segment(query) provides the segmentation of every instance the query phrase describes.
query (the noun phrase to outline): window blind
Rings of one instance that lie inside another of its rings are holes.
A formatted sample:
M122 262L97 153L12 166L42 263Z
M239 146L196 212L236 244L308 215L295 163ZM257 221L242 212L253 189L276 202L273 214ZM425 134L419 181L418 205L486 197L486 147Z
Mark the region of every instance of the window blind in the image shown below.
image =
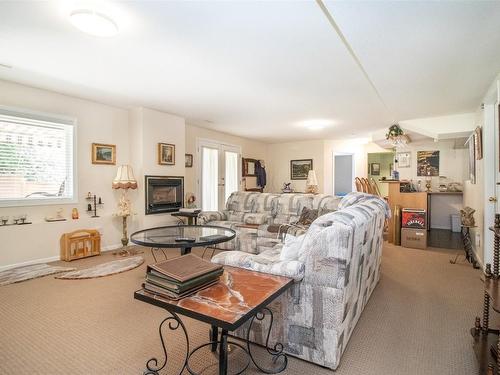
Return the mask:
M38 204L52 200L58 201L74 199L74 172L73 167L74 149L74 123L66 119L51 118L47 116L17 113L13 111L0 109L0 205L20 205Z

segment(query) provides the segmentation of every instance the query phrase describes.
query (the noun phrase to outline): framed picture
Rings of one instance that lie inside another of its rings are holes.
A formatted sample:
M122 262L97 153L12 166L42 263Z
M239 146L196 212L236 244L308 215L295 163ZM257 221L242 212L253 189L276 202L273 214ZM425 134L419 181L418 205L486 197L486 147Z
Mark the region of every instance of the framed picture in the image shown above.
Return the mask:
M482 151L482 128L478 126L475 130L474 139L475 156L476 160L480 160L483 158Z
M191 168L193 165L193 155L191 154L185 154L185 167L187 167Z
M475 153L476 147L475 148L476 139L475 141L476 135L474 132L467 142L468 150L468 167L469 177L471 184L475 184L476 182L476 157Z
M116 165L116 145L95 143L92 143L92 164L99 164Z
M175 165L175 145L171 144L163 143L158 143L158 164L163 165Z
M377 176L380 175L380 163L371 163L370 174L373 175Z
M398 164L397 164L399 168L409 168L411 165L411 152L399 152L397 153L396 154L396 159Z
M309 170L313 170L313 159L301 159L299 160L291 160L290 163L290 171L291 179L294 180L306 180L308 175Z
M439 176L439 151L417 151L417 176Z

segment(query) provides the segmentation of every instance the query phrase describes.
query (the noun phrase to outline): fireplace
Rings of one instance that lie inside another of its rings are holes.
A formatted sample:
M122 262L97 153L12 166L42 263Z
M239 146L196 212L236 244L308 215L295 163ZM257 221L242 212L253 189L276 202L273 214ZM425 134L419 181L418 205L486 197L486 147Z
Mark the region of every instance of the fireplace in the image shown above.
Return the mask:
M145 215L161 213L174 212L183 207L184 185L184 177L158 176L145 176Z

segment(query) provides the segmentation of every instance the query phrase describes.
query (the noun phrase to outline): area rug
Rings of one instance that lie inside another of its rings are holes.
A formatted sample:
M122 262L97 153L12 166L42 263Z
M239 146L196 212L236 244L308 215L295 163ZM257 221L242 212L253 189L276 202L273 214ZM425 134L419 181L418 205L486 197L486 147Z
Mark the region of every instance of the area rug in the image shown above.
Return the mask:
M84 279L97 278L111 275L124 272L135 268L139 266L144 262L144 258L140 256L136 256L123 259L113 261L105 263L86 269L73 271L60 276L56 276L57 279Z
M0 273L0 286L2 286L10 284L37 278L45 276L64 272L73 271L77 268L67 267L54 266L46 264L36 264L34 265L25 266L2 271Z

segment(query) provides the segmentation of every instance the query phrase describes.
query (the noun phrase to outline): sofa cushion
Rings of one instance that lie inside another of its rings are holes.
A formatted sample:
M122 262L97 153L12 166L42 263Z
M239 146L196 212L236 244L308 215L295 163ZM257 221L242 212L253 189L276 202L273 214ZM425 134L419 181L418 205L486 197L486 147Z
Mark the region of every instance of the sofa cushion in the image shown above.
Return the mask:
M253 203L252 212L257 213L267 213L271 214L273 206L273 201L279 198L280 194L268 193L260 193L256 198Z
M303 242L305 235L301 235L297 237L292 235L286 235L282 248L280 256L280 260L298 260L299 256L299 252Z
M303 207L299 218L297 222L298 225L309 226L318 216L318 209L310 209L306 207Z
M226 204L226 210L233 212L251 212L254 202L257 197L259 193L255 192L250 192L238 191L232 193L228 198Z
M255 212L257 213L245 213L243 217L243 222L246 224L255 224L260 225L269 223L272 219L272 215L268 212L263 212L259 213Z
M273 223L278 224L284 224L293 223L297 221L301 212L304 207L308 208L312 208L313 195L299 194L283 194L277 199L273 201Z
M298 261L281 261L280 256L281 248L279 247L264 252L257 255L239 251L223 252L216 255L212 258L212 262L224 265L242 268L259 272L292 278L296 281L300 281L304 276L305 267L303 263Z

